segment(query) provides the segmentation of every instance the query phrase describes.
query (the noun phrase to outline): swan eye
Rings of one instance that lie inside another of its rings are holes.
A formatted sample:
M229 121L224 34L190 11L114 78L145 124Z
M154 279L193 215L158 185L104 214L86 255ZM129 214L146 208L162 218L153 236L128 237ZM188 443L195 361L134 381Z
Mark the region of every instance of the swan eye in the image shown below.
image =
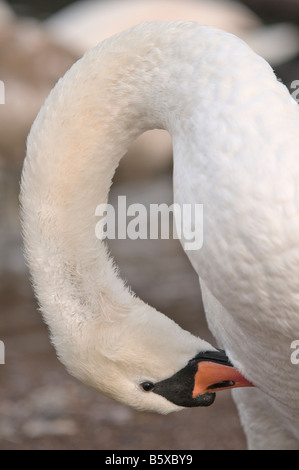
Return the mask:
M144 391L148 392L152 390L154 388L154 384L151 382L144 382L140 384Z

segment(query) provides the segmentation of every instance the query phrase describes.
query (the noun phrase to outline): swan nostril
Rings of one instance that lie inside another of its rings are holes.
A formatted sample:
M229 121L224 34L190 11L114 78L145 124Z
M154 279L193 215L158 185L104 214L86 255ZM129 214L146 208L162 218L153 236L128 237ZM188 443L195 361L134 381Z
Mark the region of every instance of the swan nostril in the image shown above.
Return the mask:
M211 385L207 387L207 390L212 390L218 388L233 387L235 384L235 382L230 380L225 380Z
M155 385L151 382L144 382L140 384L144 391L148 392L152 390L153 390L154 386Z

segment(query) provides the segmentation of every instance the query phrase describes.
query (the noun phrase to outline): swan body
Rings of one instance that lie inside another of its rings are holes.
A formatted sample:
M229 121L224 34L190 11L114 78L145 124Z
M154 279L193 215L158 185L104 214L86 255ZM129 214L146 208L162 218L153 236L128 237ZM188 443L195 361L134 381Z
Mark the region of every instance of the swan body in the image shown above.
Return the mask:
M89 0L75 2L50 16L44 23L49 32L64 44L82 54L96 45L101 41L109 37L144 21L174 21L178 20L189 21L193 20L201 23L220 28L239 35L248 33L253 29L261 27L261 21L250 9L238 3L227 0L225 2L217 0L114 0Z
M297 448L299 441L299 368L290 362L291 342L299 336L299 308L297 268L299 264L299 201L296 187L298 179L299 117L298 106L282 83L277 80L270 66L237 37L217 29L188 22L155 22L142 24L110 38L83 56L56 85L33 124L28 140L21 185L22 218L26 253L39 303L58 355L69 371L81 380L112 397L137 408L166 413L182 409L180 400L173 398L195 359L206 354L218 354L213 346L183 330L171 320L137 298L122 282L104 243L95 237L95 207L107 201L112 178L120 159L131 143L144 131L155 128L165 129L172 135L174 156L174 201L179 204L202 203L204 208L204 242L201 249L186 252L199 277L209 325L217 340L241 375L254 384L254 388L233 389L250 448ZM210 393L199 395L199 400L210 399Z
M46 30L65 48L80 57L87 51L94 47L101 41L121 31L145 21L177 20L192 21L216 27L232 33L245 40L257 53L263 57L275 67L292 59L299 53L299 29L294 25L286 23L271 25L264 25L258 16L246 6L231 0L92 0L75 2L63 8L49 17L43 24ZM116 177L122 180L130 180L153 176L170 168L172 160L172 142L169 135L166 131L157 129L148 131L135 140L128 150L128 155L121 161Z
M81 55L96 45L101 41L117 33L144 21L173 21L177 20L194 21L219 28L232 33L243 39L260 55L274 66L284 63L297 55L299 50L298 43L299 33L297 28L289 23L280 23L273 25L264 25L260 19L251 9L240 3L232 0L102 0L87 0L75 2L50 16L44 23L45 27L55 38L72 51Z

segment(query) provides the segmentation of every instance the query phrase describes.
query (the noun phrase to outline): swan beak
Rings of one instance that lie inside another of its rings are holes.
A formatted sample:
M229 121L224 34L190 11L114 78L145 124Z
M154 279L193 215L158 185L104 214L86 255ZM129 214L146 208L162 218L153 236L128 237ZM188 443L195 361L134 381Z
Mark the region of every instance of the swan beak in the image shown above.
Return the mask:
M186 407L209 406L214 402L216 395L214 392L235 387L249 387L253 386L250 382L243 377L234 367L223 350L208 351L201 352L188 362L188 364L170 377L154 384L152 384L151 391L162 396L168 400L179 406Z
M239 387L251 387L254 385L243 377L231 363L223 350L216 351L211 351L198 354L191 362L197 362L197 371L194 377L194 385L192 393L193 398L210 392L214 392Z

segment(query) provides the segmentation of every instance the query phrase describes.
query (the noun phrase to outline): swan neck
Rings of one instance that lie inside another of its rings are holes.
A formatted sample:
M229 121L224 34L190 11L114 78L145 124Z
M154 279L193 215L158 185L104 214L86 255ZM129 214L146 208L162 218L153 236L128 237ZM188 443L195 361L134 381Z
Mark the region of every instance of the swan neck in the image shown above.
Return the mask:
M33 125L27 141L27 153L23 169L21 195L23 227L26 254L38 299L45 319L57 339L61 326L61 338L66 324L79 324L87 320L113 321L125 313L135 311L136 299L123 284L109 255L105 243L96 237L96 207L107 202L112 179L120 160L131 144L142 132L154 128L165 128L167 117L161 97L162 90L158 72L161 67L161 51L146 41L138 43L130 34L121 41L116 39L105 42L87 54L70 69L51 92Z
M221 113L213 117L214 105L218 99L217 78L231 81L234 73L234 62L230 60L230 70L225 66L227 59L227 45L223 48L224 39L238 48L245 48L245 54L253 54L247 47L226 33L189 23L155 23L133 29L106 41L88 53L72 67L54 89L41 110L30 132L22 182L22 203L26 251L39 299L49 317L58 315L57 310L68 316L80 321L84 318L101 318L109 321L131 305L133 297L123 285L107 252L105 244L96 237L95 229L98 221L95 214L97 206L107 202L112 179L120 160L136 137L146 130L161 128L168 130L173 138L177 161L187 153L189 161L215 139L213 134L206 131L209 122L213 124L213 118L221 121Z

